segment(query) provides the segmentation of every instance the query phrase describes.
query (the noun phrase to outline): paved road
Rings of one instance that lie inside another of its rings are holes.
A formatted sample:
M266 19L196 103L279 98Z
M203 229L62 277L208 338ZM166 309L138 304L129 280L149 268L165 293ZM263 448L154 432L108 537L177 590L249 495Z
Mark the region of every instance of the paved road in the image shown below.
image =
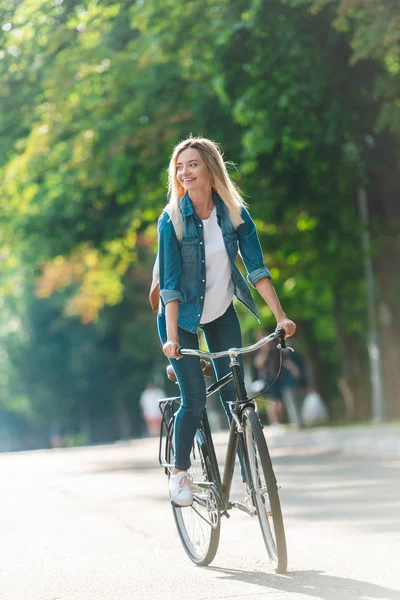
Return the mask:
M0 455L1 506L0 517L0 600L130 600L134 599L201 600L217 599L278 600L389 600L400 599L400 462L355 459L312 449L278 449L274 451L274 461L279 479L288 540L289 568L287 575L274 575L267 559L257 521L240 512L233 512L230 520L223 520L220 547L212 566L198 569L187 559L176 534L166 491L166 479L155 460L157 448L155 440L139 440L128 444L76 449ZM239 498L243 490L236 480L233 493Z

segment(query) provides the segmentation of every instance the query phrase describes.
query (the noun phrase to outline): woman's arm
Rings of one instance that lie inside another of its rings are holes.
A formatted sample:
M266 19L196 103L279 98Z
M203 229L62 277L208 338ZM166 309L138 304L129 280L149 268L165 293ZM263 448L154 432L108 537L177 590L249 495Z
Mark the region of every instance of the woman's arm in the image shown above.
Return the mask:
M159 276L160 296L165 307L165 311L167 332L167 341L163 346L163 352L169 358L173 358L178 359L182 357L177 354L180 347L178 336L178 319L179 303L183 301L183 296L181 288L181 256L178 242L173 224L168 214L164 212L159 220L158 227L159 248L158 252L159 262Z
M164 212L161 216L158 223L158 247L159 269L159 280L160 294L163 304L166 305L170 302L176 300L182 303L183 297L181 286L181 256L180 249L173 224L167 213Z
M296 326L294 322L287 318L282 308L279 300L269 278L264 277L255 282L255 287L261 296L268 305L276 318L277 324L277 329L284 329L287 337L293 336L296 330Z
M240 254L245 265L248 274L247 279L254 288L257 281L264 277L271 278L271 274L264 264L262 251L255 225L248 212L244 207L242 213L243 223L238 227L236 231L238 238Z
M165 355L169 358L179 359L183 357L177 353L180 347L178 335L178 317L179 303L176 299L175 301L168 302L165 307L166 316L167 342L163 346L163 351Z
M295 323L286 317L275 291L270 281L270 274L263 261L263 256L255 225L247 210L243 208L242 213L243 223L238 227L237 231L241 255L245 264L248 274L248 280L257 290L273 312L277 322L277 329L284 329L287 337L291 336L295 333L296 327Z

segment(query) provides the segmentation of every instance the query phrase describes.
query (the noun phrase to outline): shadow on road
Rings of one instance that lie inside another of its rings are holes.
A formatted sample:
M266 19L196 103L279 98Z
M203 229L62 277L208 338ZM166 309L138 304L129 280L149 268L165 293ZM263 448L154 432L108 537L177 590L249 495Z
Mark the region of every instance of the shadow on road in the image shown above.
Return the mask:
M304 594L309 597L314 597L323 600L366 600L364 598L386 600L400 600L400 591L354 579L332 576L316 570L298 571L293 571L283 575L269 574L259 571L246 571L216 567L206 567L207 570L221 573L221 578L238 581L281 591L297 594Z
M357 528L365 528L366 522L371 530L381 533L400 531L400 522L398 516L400 508L399 498L400 492L400 462L376 461L372 459L362 459L339 456L333 459L323 456L304 457L291 455L283 457L274 457L273 461L278 480L282 487L280 494L284 513L297 519L344 524Z

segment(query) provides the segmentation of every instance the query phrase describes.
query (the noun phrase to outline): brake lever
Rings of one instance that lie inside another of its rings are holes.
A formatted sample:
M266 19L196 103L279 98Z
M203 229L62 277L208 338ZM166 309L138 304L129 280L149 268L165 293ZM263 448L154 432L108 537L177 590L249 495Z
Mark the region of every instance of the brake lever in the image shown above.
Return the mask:
M284 350L282 349L288 350L292 352L295 352L294 348L290 346L286 345L285 339L282 343L277 344L277 348L280 350Z
M286 341L284 336L285 334L285 332L282 328L280 331L279 329L280 338L280 342L277 346L278 349L281 350L286 349L292 352L295 352L294 348L287 346Z
M285 333L284 329L279 329L278 331L280 343L276 345L279 350L284 349L286 348L286 344L285 337L284 338Z

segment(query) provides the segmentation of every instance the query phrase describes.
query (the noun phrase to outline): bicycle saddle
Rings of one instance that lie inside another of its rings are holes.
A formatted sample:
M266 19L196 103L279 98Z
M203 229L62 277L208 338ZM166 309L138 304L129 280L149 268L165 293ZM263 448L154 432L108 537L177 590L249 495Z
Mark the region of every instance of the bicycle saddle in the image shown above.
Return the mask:
M210 377L213 373L213 369L212 364L202 359L201 358L200 362L204 377ZM173 365L168 365L166 369L168 378L172 381L176 382L177 380L175 372L172 366Z

